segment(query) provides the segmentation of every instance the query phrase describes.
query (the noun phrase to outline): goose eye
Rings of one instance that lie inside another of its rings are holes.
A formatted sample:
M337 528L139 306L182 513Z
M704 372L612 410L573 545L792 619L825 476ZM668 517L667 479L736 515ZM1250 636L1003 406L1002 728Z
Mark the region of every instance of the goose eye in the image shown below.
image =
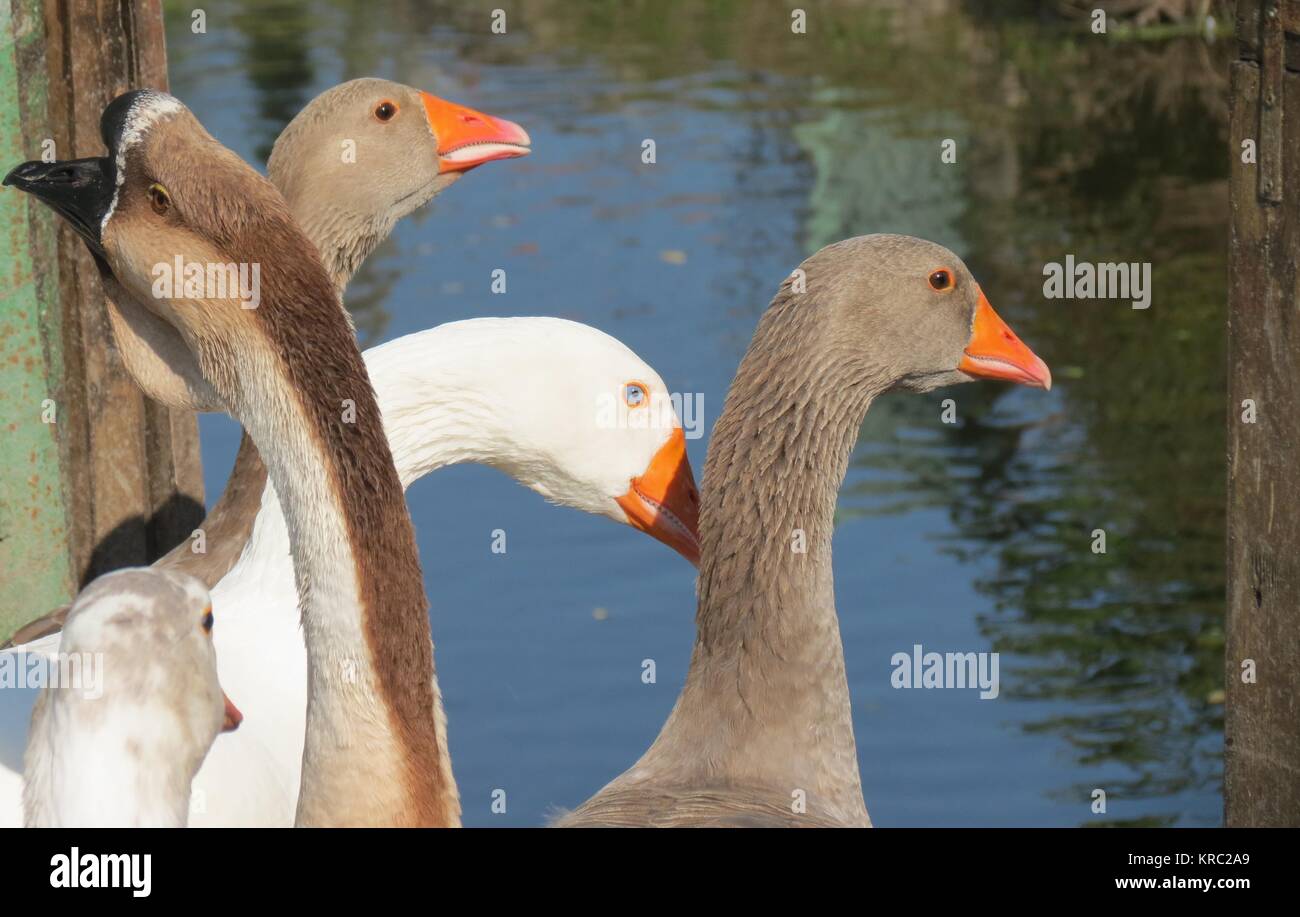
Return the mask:
M209 606L209 608L204 616L201 620L201 626L205 633L210 635L214 625L214 617L213 613Z
M642 384L635 382L630 382L625 385L624 390L624 396L626 404L632 408L638 407L645 403L647 396L646 390Z
M954 284L951 272L945 269L940 269L932 272L928 277L928 281L931 288L937 292L943 292L953 288Z
M152 209L159 215L165 215L168 211L170 207L170 197L168 192L162 184L158 183L154 183L149 187L148 192Z
M377 106L374 112L376 118L385 123L394 117L398 110L396 104L390 101L384 101Z

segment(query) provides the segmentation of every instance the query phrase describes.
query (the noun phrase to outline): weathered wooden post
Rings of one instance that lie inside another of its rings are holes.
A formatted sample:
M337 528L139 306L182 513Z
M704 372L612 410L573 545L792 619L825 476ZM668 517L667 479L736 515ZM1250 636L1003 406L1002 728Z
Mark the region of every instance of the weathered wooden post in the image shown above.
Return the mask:
M1300 310L1300 39L1300 0L1239 0L1236 20L1241 58L1232 64L1230 205L1231 215L1228 344L1229 367L1225 773L1225 822L1230 826L1300 826Z
M147 563L190 534L202 519L202 484L196 421L190 413L169 411L146 400L128 379L112 346L96 267L81 242L31 197L7 189L0 193L0 641L25 620L65 602L89 578L120 566ZM103 107L120 92L138 86L166 88L166 65L160 0L0 0L0 171L44 154L63 159L103 154L97 123Z

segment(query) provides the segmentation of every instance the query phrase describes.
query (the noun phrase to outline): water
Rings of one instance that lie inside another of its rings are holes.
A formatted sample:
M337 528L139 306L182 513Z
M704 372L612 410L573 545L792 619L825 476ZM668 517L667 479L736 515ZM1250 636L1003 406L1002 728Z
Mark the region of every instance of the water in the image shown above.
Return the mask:
M189 7L167 4L172 86L220 140L260 165L278 131L316 92L352 76L385 75L526 125L535 143L529 159L486 165L401 226L355 281L347 296L367 344L450 320L491 314L558 315L591 323L625 340L678 391L702 392L710 428L758 317L783 275L823 243L870 231L909 232L952 246L970 265L995 307L1054 369L1051 394L992 383L880 401L869 414L840 500L835 575L865 795L877 825L1217 824L1221 822L1224 300L1226 295L1226 43L1188 37L1124 43L1072 31L1029 12L990 13L981 2L810 3L808 35L791 35L787 10L765 4L492 2L469 3L206 3L206 34L192 34ZM409 490L426 577L457 776L469 825L537 825L554 809L576 805L635 760L657 733L683 681L694 634L691 568L660 544L596 518L554 508L491 470L468 467L443 470ZM1151 261L1155 292L1149 311L1120 302L1044 300L1042 266L1070 253L1085 261ZM917 644L934 651L999 651L1002 694L892 689L890 657ZM202 431L209 500L219 492L234 456L238 430L225 418L204 418ZM490 271L509 270L509 294L489 295ZM507 35L490 34L490 9L507 9ZM489 552L492 529L509 531L508 555ZM956 400L960 424L940 423L943 398ZM640 163L642 139L657 141L657 165ZM697 474L703 467L707 437L689 445ZM956 140L957 163L940 163L941 140ZM642 659L657 661L657 684L641 683ZM491 813L493 790L506 790L507 813ZM1096 788L1108 793L1104 816L1089 807ZM1107 553L1092 553L1094 529L1106 530Z

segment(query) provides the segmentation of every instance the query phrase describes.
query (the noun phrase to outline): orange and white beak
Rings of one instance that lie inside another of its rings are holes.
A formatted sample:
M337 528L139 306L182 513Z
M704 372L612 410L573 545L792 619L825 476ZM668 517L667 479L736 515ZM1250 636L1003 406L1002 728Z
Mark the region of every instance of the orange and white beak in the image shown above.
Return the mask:
M223 692L224 708L224 718L221 732L229 732L234 730L242 723L243 716L230 699Z
M438 144L437 151L440 173L463 171L493 160L521 157L530 153L530 138L526 131L516 123L482 113L421 91L427 118Z
M1047 390L1051 388L1051 375L1048 366L1024 344L996 313L980 289L971 337L958 368L962 372L975 377L1006 380Z
M668 441L656 453L644 474L633 479L627 492L616 500L626 514L629 524L673 548L695 566L699 566L700 554L698 530L699 496L687 454L685 437L681 428L676 428Z

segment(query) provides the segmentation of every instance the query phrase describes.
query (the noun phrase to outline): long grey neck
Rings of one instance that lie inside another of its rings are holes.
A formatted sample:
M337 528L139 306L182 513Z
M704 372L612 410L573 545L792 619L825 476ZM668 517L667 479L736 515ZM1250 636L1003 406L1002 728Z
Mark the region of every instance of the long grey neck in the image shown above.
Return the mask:
M433 664L433 649L414 534L369 378L350 331L320 298L297 300L273 287L238 347L222 340L192 342L204 370L259 447L283 509L298 592L307 657L308 694L303 765L296 823L313 826L458 826L459 802L446 745L445 720ZM313 342L310 350L291 339L295 330Z
M691 780L720 779L768 788L789 806L804 799L808 810L851 822L866 822L834 594L831 547L837 496L863 418L873 398L886 389L887 372L864 362L861 354L838 354L829 332L818 324L818 309L783 291L764 317L736 377L712 436L705 470L701 524L703 558L698 583L697 639L684 691L657 741L639 767L694 770Z
M337 290L341 293L362 263L391 233L398 222L407 215L424 206L463 177L464 173L458 172L440 174L422 186L381 207L372 199L357 207L321 194L319 187L301 182L301 172L284 175L282 164L302 161L287 148L280 157L273 155L269 166L271 179L284 194L295 220L317 248Z
M315 245L336 288L341 293L365 259L391 234L396 220L386 215L362 214L314 198L309 201L289 201L292 213L306 235Z

